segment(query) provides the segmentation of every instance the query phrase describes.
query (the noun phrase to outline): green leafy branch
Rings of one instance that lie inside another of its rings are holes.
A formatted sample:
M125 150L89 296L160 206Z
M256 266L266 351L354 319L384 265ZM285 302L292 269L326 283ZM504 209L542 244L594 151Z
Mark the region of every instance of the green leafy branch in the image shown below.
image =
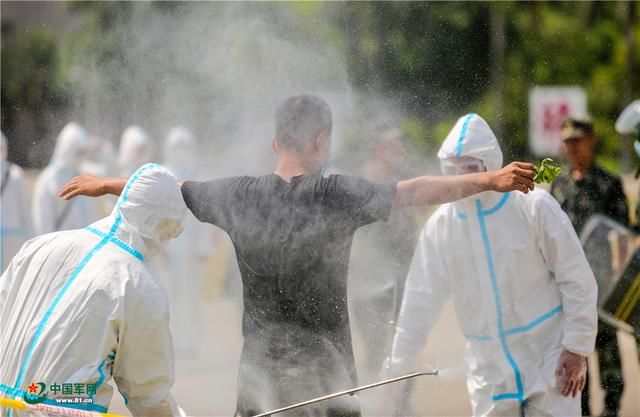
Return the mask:
M557 165L551 158L544 158L540 164L540 166L535 168L536 175L534 177L534 182L538 184L543 183L550 183L562 172L562 168Z

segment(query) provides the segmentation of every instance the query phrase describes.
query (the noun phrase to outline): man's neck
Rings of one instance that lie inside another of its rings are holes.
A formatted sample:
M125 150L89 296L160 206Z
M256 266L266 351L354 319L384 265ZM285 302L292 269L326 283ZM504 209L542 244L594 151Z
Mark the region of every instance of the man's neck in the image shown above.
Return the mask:
M365 178L376 181L388 181L393 179L394 175L394 168L392 164L385 161L377 160L373 160L368 162L362 170L362 174Z
M287 182L290 182L292 177L308 174L308 172L303 163L301 159L298 155L291 153L283 153L278 156L278 160L276 168L274 172L277 175Z
M593 165L593 161L588 162L590 163L578 164L577 164L572 167L571 174L572 178L577 181L582 180L587 172L590 170Z

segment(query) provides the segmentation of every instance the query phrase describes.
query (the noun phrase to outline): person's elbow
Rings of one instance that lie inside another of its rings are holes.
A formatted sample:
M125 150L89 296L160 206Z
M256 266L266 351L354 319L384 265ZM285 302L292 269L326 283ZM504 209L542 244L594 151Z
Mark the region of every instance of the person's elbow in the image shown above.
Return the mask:
M584 268L584 273L582 281L583 295L585 303L597 311L597 302L599 289L597 283L595 276L588 264Z
M393 208L396 209L414 206L418 204L416 203L417 197L417 188L416 183L417 179L410 179L408 180L399 181L396 186L396 191L395 198L393 204Z

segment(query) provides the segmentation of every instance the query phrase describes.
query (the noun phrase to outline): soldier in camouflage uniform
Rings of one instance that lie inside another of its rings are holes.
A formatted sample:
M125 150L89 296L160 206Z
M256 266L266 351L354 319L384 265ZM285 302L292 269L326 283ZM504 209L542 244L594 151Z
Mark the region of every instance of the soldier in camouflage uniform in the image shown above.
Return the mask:
M551 193L559 202L563 209L568 215L578 235L590 216L597 213L607 216L623 225L628 226L628 208L620 178L608 173L596 164L594 160L595 149L597 144L592 123L587 119L569 119L564 122L562 131L563 145L571 168L564 171L552 185ZM604 417L617 416L624 387L620 355L615 328L600 321L596 343L601 383L606 393ZM601 251L599 256L588 259L595 274L611 272L610 255ZM582 394L582 415L591 415L589 405L589 386L588 382Z
M356 233L352 250L349 272L349 302L355 318L355 325L365 341L366 372L377 374L384 359L389 356L397 317L401 306L405 282L417 241L423 222L418 220L417 211L412 209L395 210L385 222L365 226ZM374 130L369 159L364 164L359 173L366 179L377 182L389 182L412 177L406 155L404 135L400 129L384 125Z

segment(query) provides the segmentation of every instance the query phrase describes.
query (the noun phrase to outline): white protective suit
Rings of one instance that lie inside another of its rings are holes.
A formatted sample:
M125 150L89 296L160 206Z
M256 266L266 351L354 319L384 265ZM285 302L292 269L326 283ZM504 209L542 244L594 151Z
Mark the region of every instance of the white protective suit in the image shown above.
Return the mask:
M207 258L211 256L213 228L200 222L189 212L185 221L185 232L167 244L164 260L169 264L160 270L156 262L154 270L165 271L161 275L169 296L171 315L171 326L177 357L197 358L198 339L203 325L201 317L200 307L203 302L203 280ZM178 126L169 131L164 147L165 166L181 179L201 180L200 166L195 138L188 129Z
M394 374L416 368L428 334L448 298L452 297L458 321L467 340L466 355L468 384L474 416L519 415L520 404L525 404L526 416L580 416L580 398L562 397L554 374L563 348L585 356L593 351L597 326L596 283L571 223L556 201L546 192L538 188L528 194L487 192L439 207L429 220L420 237L409 273L391 356L391 369ZM495 136L485 121L474 113L459 119L438 153L440 159L468 156L482 160L489 171L502 167L502 154Z
M0 397L23 397L27 386L34 382L45 382L48 392L47 404L104 412L108 409L113 390L107 382L112 375L133 416L176 416L181 414L170 392L174 379L174 363L167 295L160 282L150 274L144 263L157 252L163 241L181 232L187 210L174 176L167 170L153 163L144 166L131 177L111 215L83 229L52 233L32 239L20 250L0 280ZM53 383L95 384L95 394L75 395L93 401L89 404L61 404L51 390ZM8 410L0 408L0 416L11 415Z
M88 132L76 122L69 122L61 131L56 140L56 144L52 158L49 164L39 176L35 186L33 206L33 219L35 231L37 235L63 230L76 229L102 218L98 202L87 197L79 197L69 201L59 198L58 193L59 189L74 177L80 174L79 167L86 157L89 148L90 138Z
M23 171L20 167L7 161L8 145L5 135L0 132L0 169L1 191L0 216L1 223L0 236L0 273L4 270L12 258L18 251L24 242L33 236L28 190Z
M100 136L93 135L90 139L89 151L87 157L81 165L80 170L82 174L88 174L103 177L111 177L119 175L115 151L111 141ZM117 197L108 194L92 199L98 208L100 213L100 218L109 215L116 203Z
M112 142L111 141L100 136L92 136L90 140L89 150L87 158L83 163L81 167L81 172L103 177L111 177L117 175L117 164L115 150Z
M143 128L134 125L126 128L121 137L118 156L119 175L123 177L129 177L140 167L145 164L153 161L154 154L153 141L147 132Z

